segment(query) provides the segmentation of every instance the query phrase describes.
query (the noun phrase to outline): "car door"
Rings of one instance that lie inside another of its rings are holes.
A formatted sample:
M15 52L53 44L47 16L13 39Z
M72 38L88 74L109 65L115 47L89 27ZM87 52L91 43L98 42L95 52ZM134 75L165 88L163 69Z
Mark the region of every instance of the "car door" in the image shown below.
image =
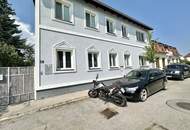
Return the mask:
M156 76L157 74L155 70L150 70L149 75L148 81L148 85L149 93L152 94L156 92L158 87L158 77Z

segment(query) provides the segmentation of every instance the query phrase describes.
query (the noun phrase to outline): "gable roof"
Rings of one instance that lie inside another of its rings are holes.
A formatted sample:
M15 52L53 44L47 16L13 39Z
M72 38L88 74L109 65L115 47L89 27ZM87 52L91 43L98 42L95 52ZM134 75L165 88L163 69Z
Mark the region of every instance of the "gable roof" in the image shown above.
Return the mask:
M88 3L94 4L93 5L103 9L104 10L108 11L109 12L117 15L123 18L128 20L129 22L133 22L132 23L137 25L145 29L149 30L153 30L153 28L147 25L146 25L143 23L125 14L120 11L119 11L104 3L99 0L84 0Z
M154 45L156 53L164 53L164 54L168 53L168 51L173 53L174 56L180 56L180 54L177 49L178 48L162 43L161 43L157 41L155 41L153 40Z
M190 53L189 53L183 57L186 57L184 58L190 57Z

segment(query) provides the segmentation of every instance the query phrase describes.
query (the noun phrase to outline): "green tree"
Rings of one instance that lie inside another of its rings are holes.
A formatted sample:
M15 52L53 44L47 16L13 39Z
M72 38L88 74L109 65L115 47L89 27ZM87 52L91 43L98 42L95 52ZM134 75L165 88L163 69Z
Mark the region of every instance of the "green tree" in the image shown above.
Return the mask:
M0 67L3 66L3 67L7 66L11 67L16 66L22 64L23 59L22 61L22 59L18 54L15 47L11 45L8 45L2 42L0 42Z
M16 15L14 10L11 7L7 0L0 0L0 41L1 49L5 49L10 53L6 53L5 51L2 51L1 53L4 57L0 59L1 66L20 66L33 65L34 60L32 53L34 54L33 47L29 45L26 45L26 39L22 39L21 37L21 33L22 31L18 29L19 25L15 24L15 19L12 17ZM13 55L14 53L14 60L12 60L10 59L10 55ZM5 61L11 60L7 63L9 64L5 64ZM16 63L15 59L19 60ZM17 54L17 59L16 57ZM4 52L4 54L2 53ZM3 59L4 61L2 61ZM12 61L12 65L11 63Z
M152 33L148 32L148 39L149 43L148 46L145 47L146 52L145 55L146 60L150 62L150 63L154 63L156 59L156 53L153 41L152 40Z

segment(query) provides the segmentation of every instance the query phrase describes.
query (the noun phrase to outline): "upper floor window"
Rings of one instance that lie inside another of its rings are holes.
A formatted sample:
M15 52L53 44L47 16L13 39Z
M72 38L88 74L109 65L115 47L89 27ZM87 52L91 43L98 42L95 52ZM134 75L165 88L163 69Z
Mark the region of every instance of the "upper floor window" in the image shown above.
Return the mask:
M127 29L125 25L122 25L122 36L124 37L128 37L127 30Z
M55 18L59 20L62 20L68 22L73 22L73 17L72 19L73 15L72 13L73 11L72 10L73 6L72 8L72 3L65 1L57 0L55 3Z
M106 19L106 27L107 33L115 34L115 29L113 20L110 19Z
M144 33L137 31L136 32L136 36L138 41L145 42L144 35Z
M85 22L86 26L87 27L88 27L96 29L98 28L98 19L96 13L94 13L91 11L86 10L85 13L85 18L86 24Z

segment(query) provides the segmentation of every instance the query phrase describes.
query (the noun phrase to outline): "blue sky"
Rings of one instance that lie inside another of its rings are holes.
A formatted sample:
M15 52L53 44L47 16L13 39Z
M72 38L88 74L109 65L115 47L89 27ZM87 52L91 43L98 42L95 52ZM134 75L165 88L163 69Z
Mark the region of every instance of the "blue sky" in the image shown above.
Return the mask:
M190 52L190 7L189 9L190 4L190 0L181 0L183 1L177 0L101 0L113 7L137 19L154 28L154 37L155 39L159 39L160 42L163 42L176 47L178 48L181 54L185 54L189 52ZM16 12L17 16L22 23L31 26L27 29L32 32L34 31L34 6L32 2L32 0L9 0Z

